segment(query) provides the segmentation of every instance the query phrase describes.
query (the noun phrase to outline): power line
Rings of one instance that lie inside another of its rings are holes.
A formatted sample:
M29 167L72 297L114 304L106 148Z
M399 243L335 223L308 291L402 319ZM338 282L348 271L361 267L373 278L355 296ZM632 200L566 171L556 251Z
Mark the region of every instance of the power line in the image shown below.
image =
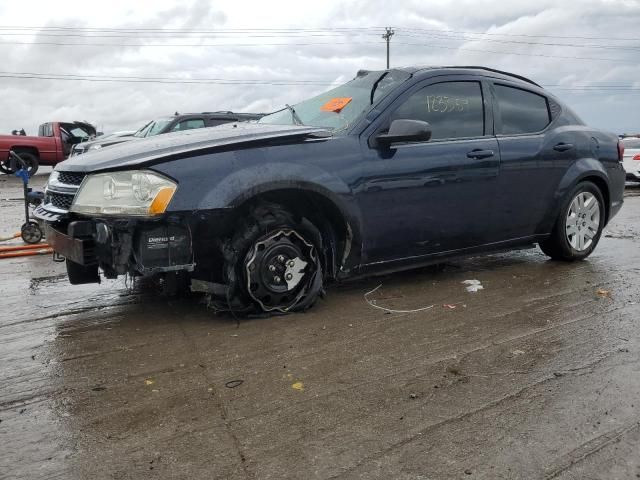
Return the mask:
M235 47L294 47L326 46L347 45L376 45L378 42L337 42L323 43L319 42L291 43L225 43L175 44L145 44L123 43L78 43L56 42L6 42L0 41L0 45L40 45L74 47L132 47L143 48L147 47L156 48L200 48L204 47L209 48L220 47L224 48ZM490 53L504 55L512 55L534 57L602 61L617 62L621 64L636 64L636 62L625 62L624 59L593 57L564 56L535 53L500 51L453 46L439 45L420 43L396 42L395 45L412 46L420 46L434 48L456 50L460 50L483 53Z
M127 33L135 33L146 32L160 34L188 33L193 34L221 34L221 33L242 35L259 33L277 36L283 34L335 33L339 34L350 33L365 33L376 34L381 29L386 27L375 26L361 27L330 27L308 28L265 28L235 29L229 28L207 29L194 29L155 27L85 27L63 26L5 26L0 26L0 31L30 31L40 33L48 31L55 32L64 32L71 31L91 33L96 32ZM398 27L396 31L421 34L438 34L442 35L459 34L478 36L489 36L568 39L593 40L633 41L640 41L640 38L589 36L576 36L521 34L489 32L476 32L460 30L440 29L428 29L412 27Z
M151 36L147 33L135 32L131 32L124 34L102 34L60 33L61 32L49 33L43 33L11 32L7 33L0 31L0 36L32 36L58 38L83 38L87 39L98 38L126 38L149 39L170 39L179 38L196 39L229 38L233 39L244 38L304 38L313 37L328 38L349 36L378 35L376 32L353 32L299 33L271 34L261 34L245 33L237 35L221 34L204 34L193 32L185 32L184 34L155 32Z
M440 45L415 43L397 42L394 45L411 46L420 46L439 49L460 50L467 52L488 53L504 55L509 55L548 58L567 59L578 60L601 61L616 62L619 64L623 64L636 65L637 62L626 62L622 59L595 57L585 57L569 56L549 55L545 54L503 51L498 51L482 49L475 49L467 47L463 47Z
M626 41L640 41L640 38L611 37L589 36L570 36L548 35L522 34L487 32L475 32L455 30L408 28L403 27L398 30L412 32L421 32L438 33L442 34L449 33L473 35L499 36L516 37L539 38L575 39L586 40L603 40Z
M194 29L188 28L174 28L162 26L150 27L152 26L134 27L89 27L67 26L58 26L52 25L38 26L0 25L0 29L23 30L106 30L114 31L131 30L151 30L174 31L194 31ZM379 30L385 27L375 26L368 26L364 27L320 27L312 28L292 27L270 28L227 28L201 29L197 31L216 32L243 32L252 31L256 32L287 31L328 31L361 30Z
M117 39L129 39L134 38L140 40L151 39L155 40L174 39L189 39L193 40L210 39L237 39L239 34L244 38L327 38L347 36L378 35L373 31L346 31L314 33L306 32L296 32L282 33L272 32L259 34L246 32L239 32L235 34L205 34L191 31L180 34L159 31L150 36L149 33L144 33L142 37L139 32L134 31L124 34L87 34L59 32L49 33L4 32L0 31L0 36L5 37L14 36L33 36L55 38L104 39L112 38ZM430 33L405 33L401 30L400 34L404 37L420 38L424 37L448 40L473 41L483 41L496 43L530 45L604 49L623 50L640 50L640 46L628 45L613 45L591 44L540 42L488 38L480 37L456 36L448 34ZM395 32L388 28L382 38L386 40L391 38ZM42 44L45 42L27 42L31 44ZM484 35L482 34L464 34L468 35ZM76 45L85 45L80 43L72 43ZM19 45L23 42L14 42ZM98 47L103 44L94 44Z
M22 72L0 72L0 78L43 80L77 81L94 82L140 83L169 84L207 84L230 85L262 85L285 86L329 86L335 83L327 81L297 81L275 80L255 80L233 79L207 79L197 78L193 79L175 78L131 77L101 76L77 75L55 74Z
M99 79L132 80L183 81L223 82L227 82L234 83L239 82L244 83L262 83L266 81L272 83L284 83L288 85L299 84L308 84L329 85L335 83L330 81L311 79L283 80L275 79L270 80L260 79L245 79L207 78L162 77L136 76L102 75L78 74L61 74L49 73L27 72L14 72L0 71L0 74L8 75L51 76L67 78L80 77L84 79L90 79L94 78Z
M640 46L629 45L619 46L613 45L591 44L563 43L539 42L516 40L511 40L488 38L471 38L459 36L454 36L430 34L422 34L431 38L466 41L478 41L507 44L513 44L535 46L554 46L578 48L606 49L619 50L632 50L636 51L640 50ZM408 35L400 33L404 37L409 37L420 38L422 35Z
M93 82L151 83L190 84L215 84L238 85L263 85L327 86L335 84L335 81L311 80L267 80L245 79L197 78L155 77L95 75L81 75L26 72L0 72L0 78L32 79L39 80L84 81ZM612 93L640 92L640 86L628 85L583 85L567 86L556 84L543 84L543 87L560 91L613 94Z
M49 42L22 42L0 41L0 44L11 45L39 45L62 46L102 47L250 47L273 46L313 46L350 45L373 45L375 42L341 42L319 43L314 42L296 43L244 43L240 44L230 43L200 44L150 44L138 43L134 44L120 43L89 43Z

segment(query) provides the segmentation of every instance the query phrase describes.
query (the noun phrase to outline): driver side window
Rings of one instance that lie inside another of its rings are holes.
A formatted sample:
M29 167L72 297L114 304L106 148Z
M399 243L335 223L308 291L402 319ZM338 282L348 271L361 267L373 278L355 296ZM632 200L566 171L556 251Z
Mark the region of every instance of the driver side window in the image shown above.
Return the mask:
M432 133L431 140L479 137L485 134L483 100L481 87L479 82L466 81L462 82L446 82L430 85L421 89L412 95L391 115L389 122L398 119L408 119L425 121L431 125Z

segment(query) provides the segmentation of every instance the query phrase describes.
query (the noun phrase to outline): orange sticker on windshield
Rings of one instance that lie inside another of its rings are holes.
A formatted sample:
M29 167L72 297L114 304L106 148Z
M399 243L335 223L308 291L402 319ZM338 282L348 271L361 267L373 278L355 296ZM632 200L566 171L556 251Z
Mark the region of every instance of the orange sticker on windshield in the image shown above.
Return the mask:
M352 99L352 97L340 97L331 99L327 102L321 107L321 111L332 112L339 113Z

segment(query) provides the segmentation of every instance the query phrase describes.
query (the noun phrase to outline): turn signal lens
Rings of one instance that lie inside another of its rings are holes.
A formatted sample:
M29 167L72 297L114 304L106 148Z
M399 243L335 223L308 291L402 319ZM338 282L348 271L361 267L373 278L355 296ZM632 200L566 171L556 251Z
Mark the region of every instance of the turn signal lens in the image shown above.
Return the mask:
M176 189L175 187L164 187L159 190L149 208L149 213L153 215L160 214L164 213L171 200Z

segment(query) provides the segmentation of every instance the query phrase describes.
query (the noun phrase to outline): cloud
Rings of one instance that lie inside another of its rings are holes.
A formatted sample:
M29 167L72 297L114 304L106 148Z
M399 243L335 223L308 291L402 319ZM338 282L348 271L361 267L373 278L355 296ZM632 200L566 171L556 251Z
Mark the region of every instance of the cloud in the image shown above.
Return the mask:
M588 123L615 131L640 130L640 93L574 90L579 86L630 85L640 78L640 67L637 61L640 41L613 40L636 37L640 6L637 2L612 0L571 2L513 0L507 3L484 0L397 1L391 9L387 0L328 1L310 11L294 1L216 3L207 0L183 1L157 0L152 11L148 3L113 0L107 8L75 14L43 1L37 5L12 2L1 5L3 25L36 24L50 26L189 29L196 32L222 29L295 28L359 28L377 25L381 28L348 35L288 31L287 37L255 37L260 32L250 34L210 33L188 38L176 38L175 34L152 32L127 36L121 32L103 33L104 37L52 37L40 32L28 37L0 34L0 50L4 59L1 71L84 75L188 78L226 78L230 79L344 81L361 68L384 69L385 45L381 37L384 25L397 27L391 43L392 65L483 65L529 76L539 83L558 86L549 89L568 102ZM39 123L52 120L89 120L105 131L136 128L151 118L175 112L222 110L267 111L288 103L294 103L322 90L322 86L119 83L41 80L0 78L3 114L0 118L0 133L23 127L34 134ZM108 46L14 45L2 41L102 43ZM486 36L469 35L462 32L487 32ZM190 48L170 46L178 44L193 44ZM602 37L591 39L561 37ZM235 44L257 44L242 47Z

